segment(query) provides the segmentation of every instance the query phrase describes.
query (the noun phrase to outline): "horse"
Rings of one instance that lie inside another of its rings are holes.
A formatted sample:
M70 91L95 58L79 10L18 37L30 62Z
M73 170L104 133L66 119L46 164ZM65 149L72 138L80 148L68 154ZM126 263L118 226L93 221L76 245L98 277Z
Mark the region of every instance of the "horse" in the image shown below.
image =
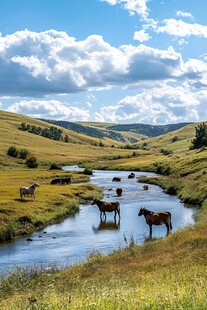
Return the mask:
M149 225L150 229L150 235L152 235L152 225L160 225L165 224L167 229L167 234L172 230L171 215L171 214L169 211L155 212L148 210L144 208L140 208L138 215L139 216L140 216L144 215L146 222Z
M54 179L51 181L51 185L58 184L62 185L65 184L71 184L71 178L69 177L67 178L58 178Z
M132 172L129 176L128 174L128 179L133 178L135 178L135 174Z
M36 187L39 187L39 184L36 182L29 187L20 187L20 190L19 188L21 198L22 198L29 195L35 199L35 191Z
M116 190L117 196L120 196L118 197L122 196L122 192L123 192L122 188L117 188Z
M120 220L120 203L118 201L112 202L107 202L101 201L97 199L94 199L91 204L91 205L95 205L95 203L98 207L100 212L100 219L102 219L102 214L104 214L104 218L106 219L106 212L114 212L114 219L116 219L116 214L118 213Z
M149 188L150 187L146 184L144 184L143 187L144 190L148 190Z
M119 177L114 177L112 180L112 182L116 181L114 182L120 182L121 180L121 178Z

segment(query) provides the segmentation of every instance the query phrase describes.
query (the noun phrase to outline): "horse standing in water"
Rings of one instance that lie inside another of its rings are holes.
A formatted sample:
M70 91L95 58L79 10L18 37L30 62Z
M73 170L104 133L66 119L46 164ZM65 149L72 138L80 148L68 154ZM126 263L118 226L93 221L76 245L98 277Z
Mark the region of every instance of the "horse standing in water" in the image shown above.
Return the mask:
M158 212L154 212L146 209L144 208L140 208L140 210L138 214L138 216L140 216L144 215L146 222L150 227L150 237L152 234L152 225L160 225L165 224L167 229L167 234L172 230L171 217L171 213L167 211Z
M102 218L102 212L104 215L105 220L106 218L106 212L114 212L114 219L116 219L116 214L118 213L120 219L120 203L118 201L112 202L107 202L101 201L97 199L94 199L91 204L91 205L95 205L95 203L98 207L100 212L100 218Z
M21 198L22 198L29 195L35 199L35 191L36 187L39 187L39 184L36 182L29 187L20 187L20 194Z

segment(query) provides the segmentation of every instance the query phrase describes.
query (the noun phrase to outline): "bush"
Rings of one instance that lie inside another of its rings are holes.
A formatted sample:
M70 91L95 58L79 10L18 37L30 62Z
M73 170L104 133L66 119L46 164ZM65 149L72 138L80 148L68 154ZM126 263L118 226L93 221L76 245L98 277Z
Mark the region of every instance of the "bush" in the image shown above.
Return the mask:
M93 175L93 173L92 169L86 168L85 168L83 172L84 174L89 175Z
M167 164L165 164L157 162L155 163L154 164L154 165L156 169L156 173L163 175L170 175L171 171L170 166Z
M18 149L14 146L12 146L8 149L7 154L8 156L9 154L9 156L17 158L19 153Z
M172 150L166 149L161 149L160 152L161 153L164 155L169 155L173 153Z
M62 170L61 166L57 165L59 164L53 163L52 163L50 167L50 170Z
M32 168L37 168L38 167L38 163L36 157L32 156L30 157L26 160L26 163L27 167Z
M20 149L19 152L19 156L18 157L22 159L26 159L28 157L29 153L29 151L25 149Z

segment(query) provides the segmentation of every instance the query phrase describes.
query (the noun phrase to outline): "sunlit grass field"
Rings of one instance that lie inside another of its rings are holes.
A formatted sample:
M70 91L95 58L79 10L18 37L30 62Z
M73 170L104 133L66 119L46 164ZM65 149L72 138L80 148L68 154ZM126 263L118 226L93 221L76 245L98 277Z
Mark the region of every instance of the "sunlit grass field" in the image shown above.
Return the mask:
M5 229L16 234L25 230L29 232L38 229L38 225L59 221L77 211L81 202L101 195L101 190L89 184L87 175L57 170L48 170L50 163L85 163L90 168L139 171L147 171L162 172L155 178L145 178L143 182L152 182L162 187L166 192L176 194L183 201L188 204L195 204L198 208L198 213L196 217L196 223L190 227L174 232L165 238L148 240L141 246L136 245L132 236L126 243L126 249L119 249L115 252L107 256L92 251L86 262L65 268L55 267L44 269L18 269L7 277L2 277L0 284L0 309L58 309L121 309L125 310L144 309L176 309L188 310L207 309L207 183L207 152L205 148L201 150L190 150L190 144L195 132L195 125L189 125L175 132L151 139L145 140L146 144L142 147L143 141L138 144L140 148L136 150L135 156L127 156L132 154L132 150L126 150L115 147L95 147L90 144L69 144L52 141L36 136L19 135L12 115L4 127L6 134L0 140L2 147L0 151L1 166L0 183L0 232L5 234ZM37 169L29 169L18 159L9 158L6 154L7 148L13 144L19 147L26 147L37 156L42 165ZM19 195L19 187L31 185L35 180L41 185L36 190L36 197L35 201L29 198L22 201ZM52 178L69 176L73 179L71 185L55 186L49 185ZM31 219L31 223L26 225L19 220L23 215ZM178 137L177 142L171 142L174 136ZM169 151L164 154L163 149Z
M60 171L53 171L41 169L36 169L32 170L27 169L23 170L10 170L1 172L0 183L0 191L1 195L0 206L0 241L9 240L16 236L23 234L28 234L37 229L45 226L50 223L59 221L78 212L80 203L90 200L100 192L100 190L91 184L85 183L89 181L89 177L84 174ZM22 186L31 186L34 182L38 182L40 186L36 188L35 193L36 196L35 201L32 197L28 196L22 199L20 196L19 189ZM66 185L50 185L52 178L72 177L72 184ZM27 220L24 220L25 216Z

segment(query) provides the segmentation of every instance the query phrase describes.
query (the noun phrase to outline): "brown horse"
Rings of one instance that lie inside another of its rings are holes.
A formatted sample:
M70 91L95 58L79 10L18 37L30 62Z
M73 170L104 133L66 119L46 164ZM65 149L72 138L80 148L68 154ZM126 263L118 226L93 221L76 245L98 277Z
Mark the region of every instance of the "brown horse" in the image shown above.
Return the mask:
M138 214L138 216L140 216L144 215L146 222L150 227L150 235L152 235L152 225L160 225L165 224L167 228L167 235L171 229L172 231L171 217L171 213L167 211L157 212L150 211L144 208L140 208L140 210Z
M118 197L122 196L122 192L123 192L122 188L117 188L116 190L117 196L120 196Z
M91 204L91 205L95 205L95 203L98 207L100 212L100 218L102 218L102 214L104 214L104 218L106 219L106 212L114 212L114 219L116 219L116 214L118 213L120 219L120 205L118 201L112 202L107 202L101 201L97 199L94 199Z

